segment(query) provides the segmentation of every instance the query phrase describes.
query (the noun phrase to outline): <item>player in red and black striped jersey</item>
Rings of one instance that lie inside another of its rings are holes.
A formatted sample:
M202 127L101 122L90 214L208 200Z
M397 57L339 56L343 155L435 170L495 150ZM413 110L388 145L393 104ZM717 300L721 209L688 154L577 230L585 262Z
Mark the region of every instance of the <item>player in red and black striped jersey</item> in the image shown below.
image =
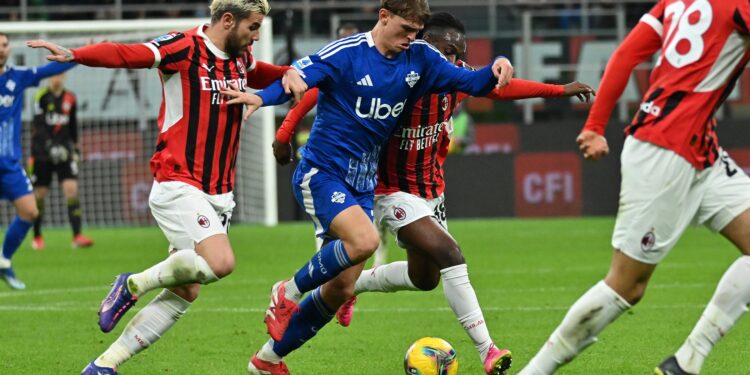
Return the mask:
M399 118L399 125L386 144L378 166L378 184L376 188L375 221L396 234L399 244L407 250L408 262L394 262L363 271L355 286L355 293L372 292L392 292L400 290L433 290L442 276L448 301L456 316L475 344L487 374L502 374L510 361L510 352L497 349L490 336L473 289L469 281L465 262L457 243L447 231L443 194L444 189L443 164L448 154L453 112L468 95L460 92L441 94L433 93L425 95ZM426 22L421 36L459 66L467 68L458 57L464 55L466 47L463 24L448 13L436 13ZM579 96L583 100L588 100L593 91L589 86L576 82L566 85L552 85L513 78L508 86L493 90L487 97L496 100L508 100L537 97ZM316 104L315 96L308 92L297 107L292 109L277 133L274 151L278 162L285 164L291 156L289 141L294 129L306 112ZM337 315L340 324L348 326L352 317L354 298L342 306Z
M638 112L627 129L620 162L622 177L617 217L612 238L613 258L606 276L577 300L540 350L520 374L525 375L551 374L596 341L598 334L642 298L656 267L674 246L689 225L702 224L721 234L734 244L742 254L726 271L696 326L681 347L654 370L655 375L687 375L700 373L703 364L713 347L737 322L750 304L750 179L717 143L715 114L731 91L750 59L750 3L746 0L660 0L639 22L616 50L605 69L599 95L577 140L585 158L596 160L609 153L604 131L617 100L621 95L634 68L661 50Z
M197 298L201 285L216 281L232 272L235 266L234 254L227 235L227 230L234 205L232 190L234 186L235 167L243 116L241 105L229 105L220 91L229 86L243 91L246 87L261 88L283 77L285 91L299 99L307 88L295 70L255 61L249 47L259 39L261 25L270 8L267 0L213 0L210 6L212 22L184 32L169 33L144 44L127 45L104 43L71 50L43 41L29 41L28 46L46 48L52 52L48 59L59 61L74 61L87 66L118 68L157 68L163 84L163 99L158 118L160 132L151 165L155 180L149 199L151 211L170 243L170 256L162 262L140 273L125 273L118 276L112 289L100 306L99 323L101 331L109 332L144 293L155 289L166 288L133 318L118 340L84 369L84 374L115 373L115 368L162 336Z

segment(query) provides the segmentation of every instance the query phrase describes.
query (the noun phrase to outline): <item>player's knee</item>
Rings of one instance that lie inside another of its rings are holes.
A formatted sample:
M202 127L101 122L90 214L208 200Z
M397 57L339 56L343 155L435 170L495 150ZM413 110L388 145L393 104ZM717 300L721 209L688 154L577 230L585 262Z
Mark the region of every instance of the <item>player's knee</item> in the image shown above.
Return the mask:
M235 268L235 261L234 256L230 258L225 258L218 262L212 264L211 268L215 275L219 278L223 278L227 276L233 272Z
M359 263L367 259L376 251L380 243L380 240L376 230L372 229L372 230L364 232L359 235L354 237L351 239L344 242L345 248L353 263Z
M33 221L37 219L39 215L39 211L36 205L32 205L30 206L22 208L24 209L19 210L18 215L21 219L28 222Z

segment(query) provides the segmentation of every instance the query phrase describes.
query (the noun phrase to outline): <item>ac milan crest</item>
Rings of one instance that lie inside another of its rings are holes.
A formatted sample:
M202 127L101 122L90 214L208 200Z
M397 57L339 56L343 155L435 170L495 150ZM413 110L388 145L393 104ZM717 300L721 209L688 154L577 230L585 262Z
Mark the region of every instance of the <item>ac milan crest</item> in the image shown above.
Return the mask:
M395 207L397 208L394 208L394 215L396 219L400 220L404 220L406 217L406 211L403 209L399 207Z
M204 228L208 228L210 226L210 222L208 218L207 217L203 215L199 215L197 219L198 224L202 227Z
M641 248L644 252L652 250L655 244L656 239L655 236L653 229L652 229L644 235L641 240Z

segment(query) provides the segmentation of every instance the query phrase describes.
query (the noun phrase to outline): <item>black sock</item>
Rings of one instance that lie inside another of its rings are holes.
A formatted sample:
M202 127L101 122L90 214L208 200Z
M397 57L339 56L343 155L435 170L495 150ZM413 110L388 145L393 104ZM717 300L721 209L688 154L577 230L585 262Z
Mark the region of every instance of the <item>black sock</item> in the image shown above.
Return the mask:
M37 199L36 202L38 209L38 217L34 220L33 225L33 231L34 237L42 236L41 235L41 227L44 211L44 198L40 198L42 199Z
M80 235L81 231L81 214L80 203L77 198L72 198L67 200L68 214L74 236Z

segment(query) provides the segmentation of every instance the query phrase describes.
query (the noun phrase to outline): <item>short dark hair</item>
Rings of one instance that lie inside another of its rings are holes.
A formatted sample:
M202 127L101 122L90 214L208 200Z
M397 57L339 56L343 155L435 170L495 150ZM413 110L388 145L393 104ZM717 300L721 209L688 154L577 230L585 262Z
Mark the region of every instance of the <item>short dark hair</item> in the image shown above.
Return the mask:
M381 8L385 9L392 13L409 21L424 23L430 16L430 9L427 0L381 0Z
M432 14L429 19L425 21L423 29L417 34L417 38L423 38L424 34L428 33L432 29L454 29L458 31L463 34L465 34L465 27L463 23L451 14L447 12L437 12L439 13Z

